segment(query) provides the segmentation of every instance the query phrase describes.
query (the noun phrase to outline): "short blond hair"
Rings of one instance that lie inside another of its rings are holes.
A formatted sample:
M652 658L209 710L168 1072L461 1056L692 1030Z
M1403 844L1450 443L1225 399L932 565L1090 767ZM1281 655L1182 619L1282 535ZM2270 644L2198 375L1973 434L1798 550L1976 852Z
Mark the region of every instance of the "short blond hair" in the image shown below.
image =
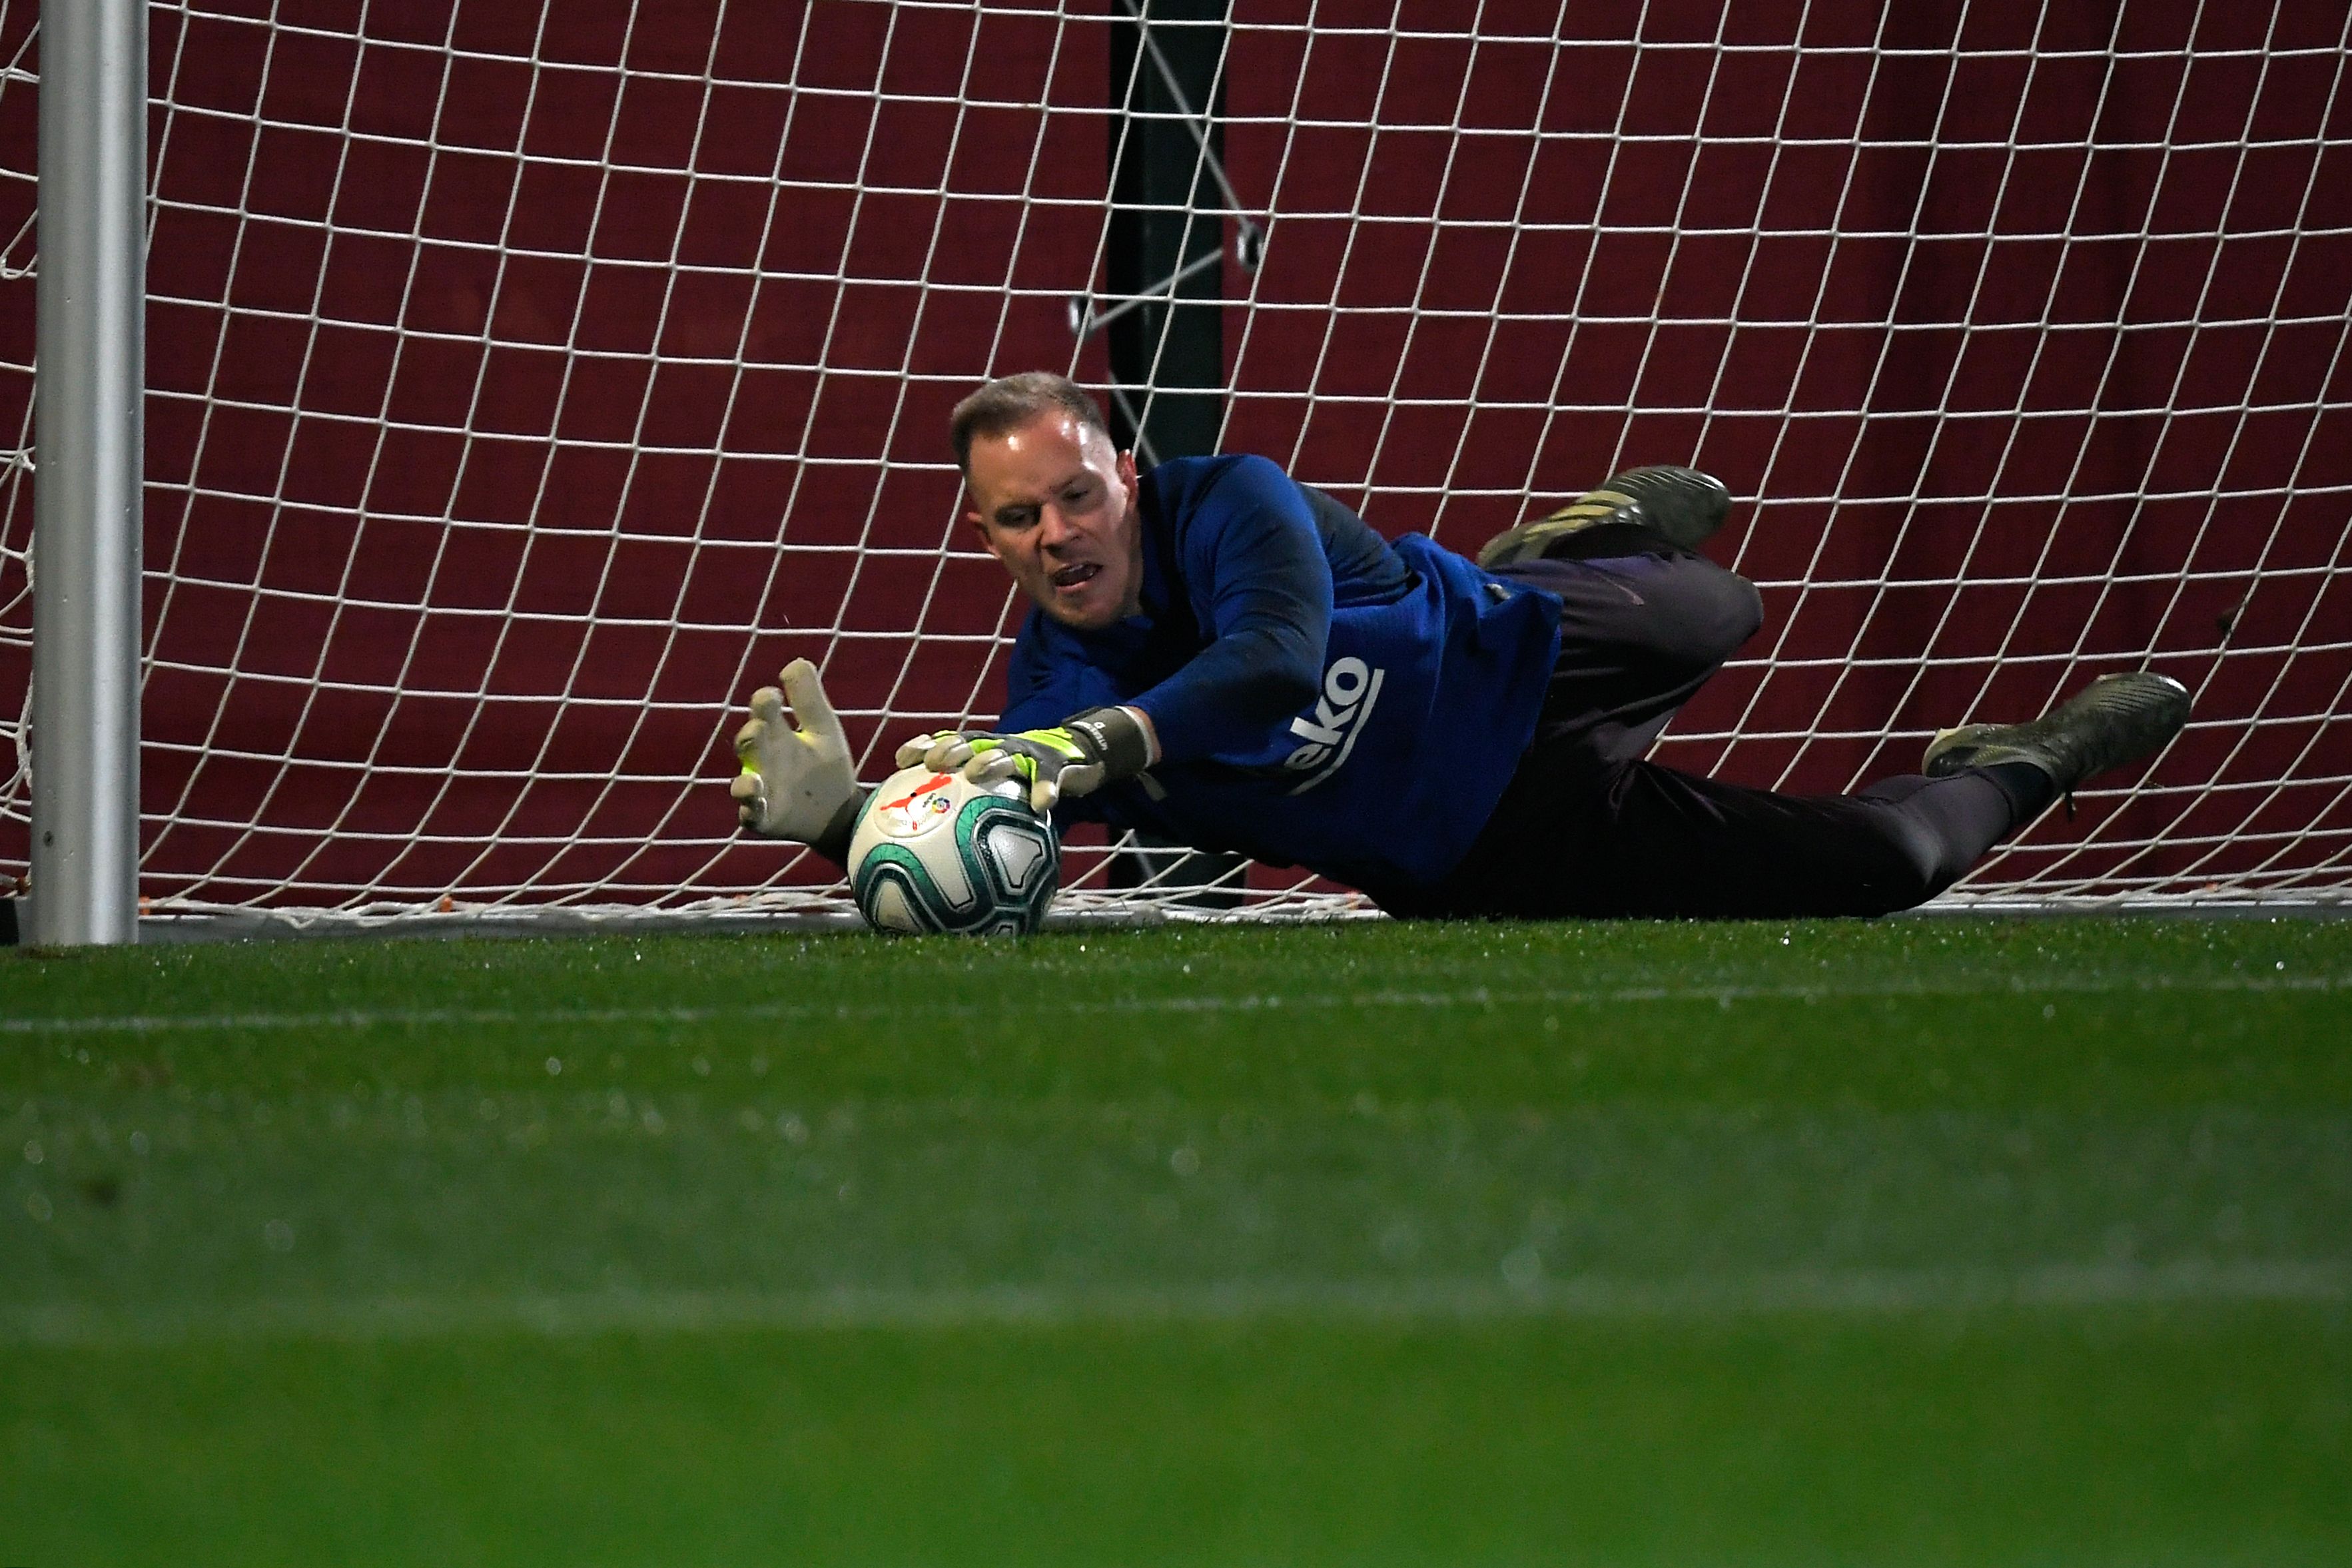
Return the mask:
M1049 372L1024 372L991 381L958 404L950 417L950 439L959 469L969 478L969 452L975 437L1002 436L1044 413L1066 412L1084 427L1110 434L1100 406L1090 394L1069 378Z

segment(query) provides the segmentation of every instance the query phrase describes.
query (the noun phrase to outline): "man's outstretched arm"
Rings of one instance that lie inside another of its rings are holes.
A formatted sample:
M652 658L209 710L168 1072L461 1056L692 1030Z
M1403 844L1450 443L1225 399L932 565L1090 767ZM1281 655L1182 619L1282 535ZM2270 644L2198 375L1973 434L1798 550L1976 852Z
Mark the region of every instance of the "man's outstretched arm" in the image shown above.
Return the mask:
M1078 711L1054 727L1009 732L952 731L919 737L900 749L900 764L963 769L970 778L1022 776L1038 810L1056 798L1077 796L1164 761L1185 762L1229 749L1245 749L1316 696L1334 601L1333 574L1304 492L1269 461L1246 458L1225 468L1201 497L1181 547L1184 575L1205 588L1209 643L1170 677L1123 705ZM1007 713L1033 709L1016 689Z
M1157 741L1171 761L1187 761L1231 750L1249 750L1317 696L1336 595L1332 571L1305 492L1278 468L1263 458L1244 457L1226 467L1190 501L1191 521L1178 542L1181 573L1205 601L1207 646L1174 673L1131 700L1150 717Z
M734 737L740 771L730 785L741 828L749 833L805 843L838 864L845 864L862 795L843 729L812 662L795 658L781 672L782 688L761 688L751 700L751 717ZM785 717L787 700L796 722Z

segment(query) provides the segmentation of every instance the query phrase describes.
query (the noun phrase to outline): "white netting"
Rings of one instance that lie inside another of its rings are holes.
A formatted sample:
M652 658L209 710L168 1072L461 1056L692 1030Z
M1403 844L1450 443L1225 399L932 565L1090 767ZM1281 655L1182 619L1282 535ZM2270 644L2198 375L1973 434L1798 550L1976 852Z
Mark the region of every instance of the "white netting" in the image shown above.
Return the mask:
M1110 135L1109 18L1101 6L573 0L194 0L153 8L144 891L164 905L341 909L591 905L832 907L827 867L730 837L726 739L745 694L796 653L818 658L873 778L901 733L993 712L1013 610L1002 575L962 531L942 434L947 408L985 375L1042 365L1105 380L1101 338L1072 341L1069 300L1101 290ZM1265 233L1261 267L1225 260L1226 449L1266 452L1391 531L1423 528L1459 549L1632 461L1696 461L1749 499L1715 548L1763 588L1766 631L1678 720L1661 757L1750 783L1826 791L1908 768L1938 725L2027 715L2102 671L2152 665L2198 693L2198 722L2147 776L2126 775L1989 862L1964 891L2000 897L2342 895L2352 857L2352 411L2344 279L2352 275L2352 126L2341 5L1422 5L1235 3L1225 73L1224 170ZM29 447L37 5L0 4L0 420ZM13 461L0 492L0 742L16 742L28 668L30 483ZM25 861L26 779L0 743L0 869ZM1255 868L1249 882L1276 909L1295 876Z

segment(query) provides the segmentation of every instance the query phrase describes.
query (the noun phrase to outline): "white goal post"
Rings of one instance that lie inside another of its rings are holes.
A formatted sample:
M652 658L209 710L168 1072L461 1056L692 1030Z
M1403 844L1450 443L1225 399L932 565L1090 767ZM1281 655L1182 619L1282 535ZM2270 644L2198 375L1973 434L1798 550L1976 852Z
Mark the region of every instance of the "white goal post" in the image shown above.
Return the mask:
M1998 853L1948 898L1962 904L2340 902L2352 884L2352 113L2345 5L2134 0L2113 6L1512 0L1217 0L1143 18L1152 77L1180 40L1214 39L1214 93L1178 108L1115 90L1114 38L1140 1L162 0L151 6L140 893L151 915L259 911L294 921L629 911L843 917L832 867L732 833L728 740L747 695L795 655L817 659L871 781L907 732L993 716L1017 606L959 518L946 412L985 376L1036 367L1110 382L1106 315L1156 308L1114 284L1118 219L1158 210L1112 188L1119 139L1180 125L1203 163L1175 212L1218 243L1178 287L1215 300L1217 445L1271 456L1391 533L1419 529L1460 550L1631 463L1690 462L1723 476L1742 502L1712 550L1760 585L1767 626L1672 726L1659 757L1754 784L1830 792L1909 769L1937 727L2029 715L2101 672L2153 667L2191 687L2197 720L2153 768L2117 775ZM65 482L35 447L36 135L44 76L37 5L0 0L0 417L16 435L0 496L0 875L25 873L35 776L63 739L29 732L35 489ZM1198 892L1113 889L1113 857L1080 838L1066 865L1075 910L1142 911ZM1254 866L1232 878L1244 916L1360 908L1288 869ZM1167 390L1154 357L1130 402Z

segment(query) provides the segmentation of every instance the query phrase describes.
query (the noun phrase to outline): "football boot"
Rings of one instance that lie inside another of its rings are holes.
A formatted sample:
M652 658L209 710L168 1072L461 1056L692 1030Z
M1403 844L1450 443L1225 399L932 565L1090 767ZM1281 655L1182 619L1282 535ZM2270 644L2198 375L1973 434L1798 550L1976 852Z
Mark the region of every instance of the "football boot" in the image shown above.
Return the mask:
M1727 486L1713 477L1685 467L1661 465L1629 468L1558 510L1493 537L1476 553L1477 565L1491 570L1562 552L1580 536L1606 526L1625 525L1644 530L1681 550L1695 549L1721 527L1731 503Z
M2049 777L2058 795L2069 797L2083 781L2157 752L2181 731L2189 717L2190 695L2181 682L2162 675L2146 671L2105 676L2035 721L2016 724L1975 723L1940 731L1927 746L1921 770L1931 778L1948 777L1967 769L2021 763L2031 765Z

